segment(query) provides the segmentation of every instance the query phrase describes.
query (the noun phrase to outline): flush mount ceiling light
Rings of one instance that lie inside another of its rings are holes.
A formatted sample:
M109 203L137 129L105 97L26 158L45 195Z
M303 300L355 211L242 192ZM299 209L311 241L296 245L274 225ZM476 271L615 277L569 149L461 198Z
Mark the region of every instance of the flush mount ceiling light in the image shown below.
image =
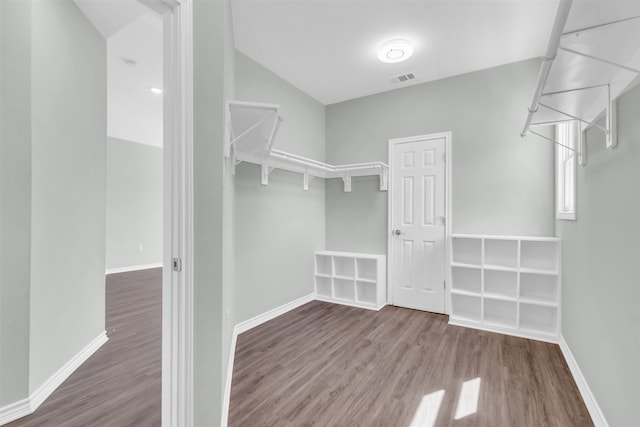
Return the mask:
M162 94L163 92L163 90L159 88L155 87L150 87L149 89L152 93L157 94Z
M384 43L378 51L378 59L383 62L388 63L396 63L404 61L413 55L413 47L409 41L402 39L395 39Z

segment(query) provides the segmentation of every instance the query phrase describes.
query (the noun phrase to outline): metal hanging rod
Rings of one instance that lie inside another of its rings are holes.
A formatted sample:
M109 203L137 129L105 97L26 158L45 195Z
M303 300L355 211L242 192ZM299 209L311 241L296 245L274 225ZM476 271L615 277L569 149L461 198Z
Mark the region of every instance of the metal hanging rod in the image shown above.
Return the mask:
M588 126L594 126L598 128L608 135L609 131L605 128L601 126L594 122L590 122L578 117L562 111L558 109L542 103L540 101L539 105L550 110L579 121L586 124Z
M609 85L607 84L599 84L601 85L596 85L577 88L570 89L544 93L540 96L551 96L561 94L570 93L578 91L587 90L605 87Z
M640 16L635 16L631 17L618 20L605 23L574 30L567 32L563 33L562 36L563 37L582 32L588 31L599 28L616 24L636 19L640 18Z
M594 60L601 62L623 69L639 74L640 74L640 70L629 67L609 60L592 55L581 52L571 49L563 47L559 47L559 49L570 53L578 55Z

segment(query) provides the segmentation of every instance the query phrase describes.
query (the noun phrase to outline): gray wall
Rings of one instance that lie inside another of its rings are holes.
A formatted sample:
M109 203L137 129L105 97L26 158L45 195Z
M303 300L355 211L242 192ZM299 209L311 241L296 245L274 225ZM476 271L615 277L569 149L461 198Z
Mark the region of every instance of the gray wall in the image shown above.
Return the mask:
M613 150L606 150L602 131L595 129L587 131L587 166L577 168L577 221L557 221L558 236L562 238L563 334L609 424L613 427L637 425L640 415L638 403L640 378L640 250L640 193L637 186L640 181L640 122L638 116L640 109L640 87L636 87L618 100L618 146Z
M30 69L31 53L31 3L23 1L0 1L0 407L28 397L29 341L29 307L31 208L31 126L30 119L31 97Z
M230 320L235 316L232 310L233 292L232 288L233 268L232 247L227 229L232 226L231 212L228 206L233 203L233 192L224 186L231 185L223 167L224 113L224 101L233 94L233 68L230 5L228 0L221 1L195 0L193 4L194 46L193 82L194 88L193 158L194 176L193 224L194 244L193 250L194 286L194 426L214 426L220 423L222 411L222 393L226 379L226 362L230 348L231 325L224 321L228 311Z
M260 185L260 166L251 164L240 164L236 170L236 222L235 226L237 322L241 322L313 292L313 251L324 250L325 226L325 185L322 179L311 180L309 191L303 191L303 175L279 170L275 170L270 174L268 187ZM238 51L236 55L236 100L280 104L280 114L284 118L273 147L321 161L325 158L324 150L325 110L324 106Z
M162 263L163 237L163 153L162 148L114 138L108 138L107 147L106 258L106 269L113 268ZM143 251L138 251L138 244L143 244Z
M539 60L529 60L327 106L326 146L328 163L334 164L373 161L388 161L388 139L431 133L452 131L452 210L453 232L460 233L535 235L554 236L553 195L553 148L549 143L534 136L523 140L519 136L539 67ZM374 178L353 179L353 193L343 193L340 180L330 180L327 185L326 205L327 249L382 253L387 251L387 192L378 192L378 180Z
M32 27L32 193L30 360L30 392L34 392L37 388L105 329L105 275L106 123L106 43L73 2L67 1L34 1Z

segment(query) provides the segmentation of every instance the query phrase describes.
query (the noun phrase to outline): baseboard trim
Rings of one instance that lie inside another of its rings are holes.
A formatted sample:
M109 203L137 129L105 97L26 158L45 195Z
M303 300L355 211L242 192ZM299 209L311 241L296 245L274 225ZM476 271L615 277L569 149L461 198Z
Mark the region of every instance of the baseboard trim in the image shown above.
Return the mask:
M277 317L285 313L305 304L314 300L316 295L310 294L305 296L268 311L238 324L234 328L234 335L238 335Z
M597 402L588 384L579 367L579 366L563 336L561 336L559 342L560 349L571 372L585 404L591 416L593 422L596 427L609 427L604 415Z
M112 268L108 268L105 270L105 274L111 274L127 272L163 267L163 263L153 263L151 264L137 265L124 267Z
M30 398L26 398L10 404L0 408L0 426L8 423L28 415L32 413L30 402Z
M228 364L223 401L221 427L226 427L228 423L228 418L232 380L232 376L234 364L235 351L238 335L299 307L316 299L316 295L312 293L280 306L247 320L235 325L233 331Z
M105 343L109 340L105 330L101 333L57 371L27 398L4 407L0 408L0 426L33 413L67 378L91 356Z
M232 338L230 347L230 351L228 363L226 380L225 385L225 389L223 399L223 409L222 414L221 427L227 427L228 423L229 408L230 402L230 396L232 380L232 377L234 362L235 351L237 339L237 334L234 327L234 333L232 334Z

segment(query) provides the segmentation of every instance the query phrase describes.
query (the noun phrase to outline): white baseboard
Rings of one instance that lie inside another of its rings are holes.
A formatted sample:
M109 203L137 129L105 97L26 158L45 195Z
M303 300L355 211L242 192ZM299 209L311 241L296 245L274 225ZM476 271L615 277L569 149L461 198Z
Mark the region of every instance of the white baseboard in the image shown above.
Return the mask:
M105 274L111 274L127 272L156 268L163 267L163 263L155 263L151 264L137 265L132 266L113 268L108 268L105 270Z
M571 372L585 404L591 416L593 422L596 427L609 427L609 426L588 384L579 367L579 366L563 336L561 336L559 342L560 348Z
M17 419L28 415L34 412L64 381L108 340L105 330L93 340L64 365L27 398L4 407L0 408L0 426Z
M0 426L6 424L10 422L28 415L34 411L32 411L29 398L25 398L17 402L15 402L0 408Z
M233 330L225 387L223 401L221 427L226 427L228 422L228 417L230 400L230 396L236 344L238 335L264 323L290 311L316 299L314 294L309 294L259 315L235 325Z
M228 423L229 408L230 402L230 396L232 380L232 376L234 363L234 358L237 339L237 334L234 327L234 333L232 334L232 338L230 347L230 351L228 363L227 373L223 398L222 418L221 423L221 427L227 427Z
M259 325L275 318L298 307L314 300L316 296L313 294L309 294L264 313L247 320L238 324L234 328L234 336L247 331Z

